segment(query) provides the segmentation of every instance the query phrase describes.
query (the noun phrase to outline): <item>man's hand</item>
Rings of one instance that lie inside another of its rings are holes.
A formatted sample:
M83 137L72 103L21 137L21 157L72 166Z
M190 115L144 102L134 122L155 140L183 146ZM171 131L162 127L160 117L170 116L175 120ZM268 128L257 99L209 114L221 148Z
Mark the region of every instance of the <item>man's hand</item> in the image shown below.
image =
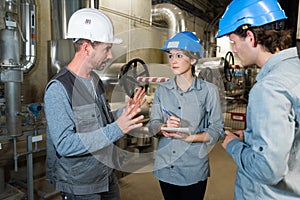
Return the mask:
M223 142L222 141L222 146L225 150L227 145L230 141L237 139L243 141L244 139L244 131L242 130L237 131L233 133L233 132L226 130L225 133L225 138Z
M135 93L133 98L130 98L128 102L129 102L129 105L135 105L135 107L140 108L146 101L145 97L144 99L146 93L144 88L143 87L139 87L137 91Z
M143 115L137 116L139 117L134 118L140 111L141 113L141 108L133 104L131 105L128 104L126 108L123 111L121 115L116 121L118 125L124 134L125 134L132 130L133 129L138 128L143 126L143 123L137 123L141 120L145 118L144 117Z

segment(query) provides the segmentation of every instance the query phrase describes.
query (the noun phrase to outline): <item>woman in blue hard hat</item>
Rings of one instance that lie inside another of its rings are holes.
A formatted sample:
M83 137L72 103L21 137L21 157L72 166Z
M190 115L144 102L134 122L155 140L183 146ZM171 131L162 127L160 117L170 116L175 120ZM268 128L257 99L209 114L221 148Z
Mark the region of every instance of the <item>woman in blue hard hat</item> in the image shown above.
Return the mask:
M217 37L228 35L232 43L232 50L240 59L244 66L256 64L261 69L256 78L256 83L253 87L250 92L247 110L247 128L236 133L239 137L226 130L226 136L222 145L233 159L237 165L237 169L234 195L236 200L248 199L276 199L289 200L300 199L300 161L299 157L300 153L300 133L299 129L300 117L300 61L295 47L290 47L292 43L290 31L284 30L284 21L287 17L276 0L233 0L225 12L219 23L219 31Z
M164 46L161 50L168 53L170 66L174 74L174 79L163 83L158 86L156 90L150 118L149 127L150 132L157 135L159 139L158 147L153 174L159 181L163 195L166 200L198 200L204 198L207 183L207 179L210 175L208 153L211 148L218 140L223 129L223 120L219 97L218 88L214 85L196 77L195 74L195 66L199 58L201 58L201 45L199 39L191 32L180 32L165 42ZM174 130L169 128L175 128Z

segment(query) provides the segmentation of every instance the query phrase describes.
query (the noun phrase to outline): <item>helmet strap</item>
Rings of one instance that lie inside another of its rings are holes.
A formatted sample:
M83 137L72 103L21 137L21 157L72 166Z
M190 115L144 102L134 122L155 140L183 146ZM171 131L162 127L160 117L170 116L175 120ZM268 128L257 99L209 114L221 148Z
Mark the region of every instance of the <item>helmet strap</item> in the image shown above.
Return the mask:
M265 25L262 27L266 30L278 30L276 31L284 30L285 26L285 21L283 20L279 20L281 21L276 21Z

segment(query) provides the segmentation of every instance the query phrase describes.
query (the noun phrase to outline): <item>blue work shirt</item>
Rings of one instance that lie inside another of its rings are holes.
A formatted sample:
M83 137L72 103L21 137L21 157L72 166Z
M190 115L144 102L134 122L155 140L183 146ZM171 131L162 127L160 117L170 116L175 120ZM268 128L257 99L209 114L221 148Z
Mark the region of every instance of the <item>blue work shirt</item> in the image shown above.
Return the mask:
M264 200L268 199L285 200L300 199L300 133L298 129L300 114L300 61L298 57L296 48L289 48L273 55L264 65L256 78L257 82L252 89L249 96L249 102L247 110L247 127L244 133L244 142L237 140L233 140L227 144L226 150L233 158L238 167L237 169L235 187L235 200L244 200L255 199Z
M161 84L156 88L155 95L151 111L151 115L149 123L149 129L152 134L157 134L161 125L166 123L169 116L162 112L162 109L167 109L173 115L181 118L181 127L188 127L192 134L201 134L201 132L207 132L210 137L210 141L206 142L189 143L178 139L171 139L161 136L159 140L154 167L154 176L164 182L176 185L184 186L193 184L206 179L210 175L208 154L214 145L218 140L223 129L223 119L218 90L216 86L201 79L195 77L191 86L187 91L183 91L176 86L175 79Z

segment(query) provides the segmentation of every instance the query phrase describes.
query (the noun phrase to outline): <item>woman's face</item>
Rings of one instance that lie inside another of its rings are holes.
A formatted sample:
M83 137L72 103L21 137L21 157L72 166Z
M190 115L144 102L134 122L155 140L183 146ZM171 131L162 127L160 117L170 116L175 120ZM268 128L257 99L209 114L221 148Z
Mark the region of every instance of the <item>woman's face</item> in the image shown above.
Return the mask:
M174 49L172 49L171 51L170 49L168 56L171 69L175 75L181 75L185 74L192 73L191 68L192 70L192 63L194 59L192 59L185 55L183 51Z

